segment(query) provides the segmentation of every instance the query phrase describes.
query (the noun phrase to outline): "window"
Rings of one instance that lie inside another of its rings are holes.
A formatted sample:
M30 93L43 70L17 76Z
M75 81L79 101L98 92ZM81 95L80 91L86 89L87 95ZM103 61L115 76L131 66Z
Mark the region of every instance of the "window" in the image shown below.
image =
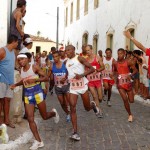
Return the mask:
M85 0L84 7L84 14L85 16L88 12L88 0Z
M107 48L109 48L113 49L113 34L108 34L107 37Z
M80 0L77 0L77 6L76 17L77 21L80 17Z
M73 21L73 3L71 3L71 10L70 19L70 23L74 22Z
M126 50L130 50L133 51L134 50L134 46L133 42L129 39L126 38L126 48L129 48ZM134 37L135 31L132 27L130 30L129 28L130 34L131 32L132 37Z
M66 9L66 19L65 22L66 20L65 25L67 28L68 22L68 6Z
M82 45L87 44L88 44L88 33L84 33L82 39Z
M93 49L95 54L97 54L98 48L98 36L96 34L93 39Z
M36 53L41 53L41 47L40 46L36 46Z
M99 4L99 0L94 0L94 9L98 8Z

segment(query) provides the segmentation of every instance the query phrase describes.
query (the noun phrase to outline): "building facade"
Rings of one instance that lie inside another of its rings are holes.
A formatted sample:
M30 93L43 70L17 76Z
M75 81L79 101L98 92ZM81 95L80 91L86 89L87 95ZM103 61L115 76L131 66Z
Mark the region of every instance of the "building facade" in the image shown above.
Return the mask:
M0 47L1 47L5 45L6 45L7 41L7 38L9 33L10 19L10 15L12 11L13 10L15 9L17 0L0 0Z
M123 48L131 50L135 49L135 48L131 41L127 39L123 36L123 30L130 30L132 35L133 36L144 44L145 46L150 47L150 26L149 28L150 21L149 17L150 11L150 1L148 0L140 1L142 0L64 0L65 8L64 12L65 16L65 21L64 19L65 27L65 37L64 41L65 45L72 44L76 47L77 53L81 53L81 48L83 44L89 44L93 45L94 52L97 53L98 50L102 50L104 52L107 47L112 48L113 52L113 56L116 58L118 54L116 53L118 48Z
M51 50L51 47L56 47L56 42L53 41L49 39L42 37L30 35L33 41L33 45L31 50L29 51L34 52L34 54L38 53L42 53L43 51L47 51L47 55ZM57 48L61 47L61 44L57 45L60 46Z

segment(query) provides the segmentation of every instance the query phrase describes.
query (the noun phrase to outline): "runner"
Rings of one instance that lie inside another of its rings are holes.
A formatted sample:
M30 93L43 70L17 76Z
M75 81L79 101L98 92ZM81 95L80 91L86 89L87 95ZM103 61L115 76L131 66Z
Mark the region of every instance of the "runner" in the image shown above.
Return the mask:
M100 78L101 73L100 72L104 70L104 65L102 60L103 59L99 57L93 53L92 45L87 45L85 49L86 49L86 51L88 58L87 57L88 62L92 65L95 70L95 72L88 75L87 78L89 81L88 86L95 102L97 107L98 107L100 111L98 112L100 113L96 114L99 118L102 118L103 116L102 110L101 110L99 102L103 101L102 100L102 92L101 77Z
M62 108L66 114L67 115L66 120L68 122L70 122L70 113L68 109L69 107L69 102L68 104L69 98L69 84L67 80L67 70L65 65L62 61L61 63L61 58L58 51L54 52L53 55L54 62L55 63L51 64L49 71L50 71L49 74L50 77L52 72L54 76L55 86L55 92L60 103Z
M120 48L119 50L118 48L118 60L114 65L114 70L116 71L117 75L117 84L118 90L123 100L125 108L128 113L129 117L128 116L128 121L131 122L133 121L133 116L130 109L130 105L129 102L132 103L134 102L134 96L132 88L131 78L129 70L129 68L131 64L131 62L130 61L125 59L125 53L124 49Z
M40 82L45 81L49 80L48 79L44 74L44 72L36 65L30 65L30 59L32 55L30 53L26 53L24 54L19 54L17 57L19 63L22 68L21 69L21 74L22 80L19 82L15 84L11 85L12 90L13 89L17 86L23 85L24 87L24 94L25 106L25 110L27 114L27 118L29 123L30 128L36 140L35 140L33 144L30 148L31 150L35 149L34 150L44 146L44 143L42 142L37 129L37 126L34 120L34 113L35 105L37 104L38 107L41 115L44 120L54 117L55 124L59 122L59 116L56 110L56 109L53 108L51 112L46 112L46 104L43 98L43 92L40 85ZM40 75L40 79L39 77Z
M103 84L105 92L104 94L108 93L107 105L110 106L111 106L110 97L111 99L112 87L114 83L115 83L113 79L112 80L112 75L113 67L112 67L115 62L115 60L112 56L112 50L109 48L108 47L105 51L106 55L106 57L103 57L103 61L105 68L106 69L102 72L103 80Z
M90 99L88 91L88 85L87 87L88 82L87 78L84 76L88 76L86 75L90 74L95 71L93 67L82 57L77 55L75 55L75 47L72 45L68 45L66 48L66 52L68 59L66 63L66 65L68 72L68 78L70 82L70 96L69 101L71 113L71 119L73 127L73 134L69 137L75 140L80 140L80 137L77 132L77 120L76 107L77 103L78 95L81 95L84 107L87 111L90 111L93 107L94 112L97 113L98 113L99 110L98 110L94 101L93 100L90 104ZM85 68L84 67L90 68L88 69L89 70L85 72Z

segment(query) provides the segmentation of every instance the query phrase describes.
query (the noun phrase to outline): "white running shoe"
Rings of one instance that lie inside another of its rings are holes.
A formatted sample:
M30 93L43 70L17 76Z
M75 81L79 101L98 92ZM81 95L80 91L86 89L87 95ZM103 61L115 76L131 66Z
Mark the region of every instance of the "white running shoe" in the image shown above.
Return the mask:
M73 133L70 137L72 139L78 141L80 141L80 137L77 133Z
M30 150L38 150L36 149L40 148L44 147L44 143L42 141L40 142L36 140L34 140L34 142L32 146L31 145Z
M56 109L54 108L51 110L56 113L54 114L56 114L54 118L54 122L57 124L58 123L60 118L59 119L59 115Z
M91 101L92 108L96 115L99 113L99 108L97 107L95 102L93 101Z

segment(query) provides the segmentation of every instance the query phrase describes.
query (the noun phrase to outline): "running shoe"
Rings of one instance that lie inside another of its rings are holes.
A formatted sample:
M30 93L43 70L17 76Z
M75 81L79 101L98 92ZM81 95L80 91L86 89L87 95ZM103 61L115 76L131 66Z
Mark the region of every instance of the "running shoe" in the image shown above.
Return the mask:
M110 101L111 100L107 101L107 104L110 108L111 106L111 102Z
M54 122L57 124L58 123L60 118L59 119L59 115L56 109L54 108L51 110L56 113L54 114L56 114L54 118Z
M104 116L103 117L103 112L100 111L97 115L98 118L103 118Z
M131 115L129 115L128 120L128 122L133 122L133 116Z
M95 112L96 116L99 112L99 108L97 107L95 102L93 101L91 101L91 105L94 107L92 107L94 112Z
M69 137L72 139L78 141L80 141L80 136L78 135L80 134L74 133Z
M44 147L44 143L42 141L40 142L36 140L34 140L34 142L32 146L31 145L30 150L38 150L36 149L40 148Z
M69 113L66 117L66 122L69 122L67 123L71 122L71 118Z

